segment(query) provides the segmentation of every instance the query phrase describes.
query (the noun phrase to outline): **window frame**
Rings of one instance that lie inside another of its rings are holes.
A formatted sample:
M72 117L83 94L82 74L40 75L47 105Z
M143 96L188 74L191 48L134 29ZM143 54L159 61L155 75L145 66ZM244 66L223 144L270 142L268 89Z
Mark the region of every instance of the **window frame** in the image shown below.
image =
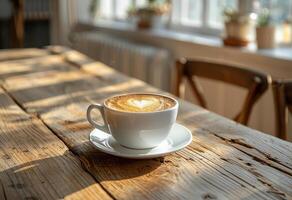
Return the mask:
M190 25L179 23L178 23L171 21L169 24L169 28L172 30L185 32L202 34L206 35L215 36L221 36L222 34L223 28L221 27L210 26L208 22L209 9L209 5L210 1L208 0L202 0L202 10L201 15L202 13L201 19L201 23L198 25ZM171 19L175 18L179 18L178 15L179 17L182 8L177 6L175 10L173 9L171 12ZM243 3L244 5L245 3L250 0L238 0L238 1ZM239 8L239 4L238 2L238 6Z

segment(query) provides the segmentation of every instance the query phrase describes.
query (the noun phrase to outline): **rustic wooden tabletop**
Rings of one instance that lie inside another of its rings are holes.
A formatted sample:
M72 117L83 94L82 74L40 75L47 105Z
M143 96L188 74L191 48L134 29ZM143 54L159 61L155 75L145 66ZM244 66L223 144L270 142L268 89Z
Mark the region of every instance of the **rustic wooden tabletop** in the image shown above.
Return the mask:
M88 140L88 136L92 128L86 120L85 113L88 105L93 102L101 102L108 96L120 93L142 91L160 92L160 91L138 80L127 77L98 62L94 61L75 51L60 47L52 47L45 49L32 49L0 51L0 179L0 199L145 199L292 199L292 144L241 125L184 101L180 100L180 106L178 122L189 128L193 134L193 142L185 149L162 158L145 160L132 160L115 157L105 154L95 149Z

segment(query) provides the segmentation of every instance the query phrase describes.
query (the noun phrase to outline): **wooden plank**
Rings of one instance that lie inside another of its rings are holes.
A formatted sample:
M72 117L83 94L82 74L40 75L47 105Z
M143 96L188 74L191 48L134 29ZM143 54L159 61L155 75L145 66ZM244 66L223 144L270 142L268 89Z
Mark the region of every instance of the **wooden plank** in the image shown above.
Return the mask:
M52 55L50 56L46 56L38 57L31 59L6 61L4 62L0 62L0 79L4 79L12 77L16 77L20 75L23 75L37 73L45 73L45 72L49 74L50 72L55 71L61 72L64 71L73 71L72 67L68 63L64 63L64 59L62 56Z
M31 58L36 57L48 55L48 51L34 48L29 48L31 49L14 49L4 50L0 50L0 61L14 60L19 59Z
M34 73L4 78L4 86L15 99L28 111L36 113L66 144L73 152L79 156L84 165L88 170L114 198L121 199L136 198L143 199L152 198L156 199L165 198L197 199L202 198L237 199L241 198L250 199L287 199L292 197L291 187L292 183L291 168L292 164L291 153L292 144L239 125L233 122L180 100L179 122L184 124L193 131L194 140L190 147L176 154L171 155L164 158L139 161L121 159L104 154L96 150L88 141L88 135L91 129L85 118L85 111L90 102L101 102L104 98L117 93L140 91L158 91L138 80L128 78L99 63L94 64L87 58L80 55L69 61L74 64L71 70L63 72L41 73ZM76 73L82 78L75 80ZM81 68L80 72L76 72L76 66ZM67 55L67 60L71 57Z
M82 168L80 162L69 150L64 143L49 130L40 120L25 113L10 99L2 89L0 89L0 182L0 199L87 199L91 198L96 199L111 199L95 180L86 172Z

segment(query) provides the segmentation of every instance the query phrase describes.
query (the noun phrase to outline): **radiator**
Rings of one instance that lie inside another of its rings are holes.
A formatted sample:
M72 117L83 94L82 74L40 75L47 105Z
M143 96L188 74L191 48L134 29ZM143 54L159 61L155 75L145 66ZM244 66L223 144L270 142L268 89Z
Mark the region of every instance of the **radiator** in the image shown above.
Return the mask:
M50 1L48 0L25 0L24 5L24 18L28 20L38 20L49 19L50 17Z
M163 49L131 42L111 36L95 32L82 32L80 33L74 33L71 38L72 47L94 59L100 61L117 70L127 75L144 81L154 86L162 89L168 91L171 89L172 69L173 63L170 54L167 50Z

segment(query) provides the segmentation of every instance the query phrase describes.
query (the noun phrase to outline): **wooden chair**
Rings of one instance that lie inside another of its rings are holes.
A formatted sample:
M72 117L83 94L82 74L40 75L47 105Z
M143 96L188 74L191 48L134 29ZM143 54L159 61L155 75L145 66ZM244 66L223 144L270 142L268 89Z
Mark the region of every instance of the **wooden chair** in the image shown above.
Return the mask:
M266 91L268 87L270 78L268 75L249 69L231 66L225 65L202 61L189 60L181 59L176 62L177 74L177 79L175 91L175 95L180 96L180 86L184 77L186 78L191 87L193 92L199 103L202 107L207 108L207 104L203 92L196 79L196 77L201 77L215 80L239 86L248 89L248 93L243 105L238 115L233 119L236 121L245 125L246 125L249 119L250 114L255 103L262 95Z
M292 80L286 81L274 80L272 84L274 97L275 107L275 111L276 131L277 137L287 140L287 126L288 114L287 110L289 110L289 112L292 112Z

